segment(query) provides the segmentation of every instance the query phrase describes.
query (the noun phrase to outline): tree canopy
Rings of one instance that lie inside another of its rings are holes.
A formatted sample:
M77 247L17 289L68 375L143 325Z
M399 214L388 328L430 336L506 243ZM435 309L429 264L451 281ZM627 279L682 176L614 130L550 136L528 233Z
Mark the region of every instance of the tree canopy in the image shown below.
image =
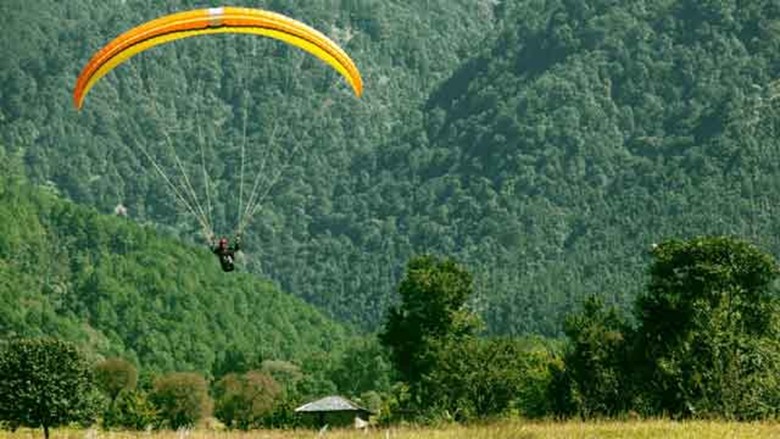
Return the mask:
M569 318L566 330L569 340L562 364L555 368L550 394L555 412L566 415L597 416L613 416L630 410L650 416L668 415L676 417L719 417L729 419L764 419L776 417L780 391L778 378L780 299L775 286L779 269L775 258L750 243L731 237L718 236L668 240L653 246L647 290L637 299L634 319L629 319L613 308L606 308L596 297L587 301L582 311Z
M474 335L478 325L477 317L466 307L467 300L473 291L473 281L469 272L452 259L439 259L433 256L420 256L409 261L405 277L399 285L399 293L402 299L400 305L390 310L384 330L380 336L382 343L390 350L393 363L403 379L411 383L418 383L421 377L432 369L436 350L440 343L450 340L457 341Z
M0 419L16 426L21 425L34 428L43 427L47 439L51 428L71 423L82 422L89 424L95 417L97 408L96 391L90 366L86 359L73 344L54 339L40 338L36 339L16 339L0 344Z
M774 284L779 274L777 262L772 256L746 242L725 237L665 241L652 250L651 280L647 292L637 300L639 326L637 346L641 360L642 383L652 383L652 388L644 389L649 404L658 412L664 411L691 415L713 413L728 417L760 417L777 413L771 406L780 394L777 378L780 347L778 328L780 298Z

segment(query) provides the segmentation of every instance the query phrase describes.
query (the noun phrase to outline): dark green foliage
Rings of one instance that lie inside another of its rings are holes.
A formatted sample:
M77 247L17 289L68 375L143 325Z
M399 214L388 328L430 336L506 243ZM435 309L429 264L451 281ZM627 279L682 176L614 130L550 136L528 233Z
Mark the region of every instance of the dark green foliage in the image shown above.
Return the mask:
M780 159L775 146L778 129L776 66L780 39L772 20L780 13L775 2L759 1L735 8L726 3L704 7L693 1L644 2L547 2L505 2L495 43L488 42L429 97L423 129L410 131L356 158L351 177L353 201L340 211L361 226L356 234L390 260L405 260L403 255L423 249L452 255L472 268L483 303L482 314L491 332L511 335L529 332L560 335L563 316L594 291L609 293L606 303L629 308L644 283L647 255L636 250L669 237L729 233L752 237L776 253L780 247L777 227Z
M567 318L565 332L569 340L569 346L563 358L564 368L560 369L553 365L554 382L550 389L554 412L559 415L579 415L586 418L604 416L614 416L624 412L631 407L632 399L631 379L633 378L633 365L628 359L632 333L626 321L615 308L606 309L601 301L593 295L586 300L582 312Z
M198 228L177 204L140 149L144 147L161 156L165 169L174 171L166 135L181 156L202 201L206 200L200 160L201 145L211 181L212 218L219 232L227 233L234 227L239 206L240 145L246 144L247 169L244 203L256 174L264 187L283 169L245 237L246 266L280 283L280 287L327 309L331 314L376 328L389 302L402 259L393 260L374 252L392 242L364 232L368 226L386 221L381 213L367 214L365 201L354 198L351 187L352 156L359 151L372 150L406 129L423 125L421 108L431 90L483 39L483 31L497 25L492 5L481 6L476 21L472 0L439 0L419 3L397 0L382 2L342 1L332 4L318 3L235 1L236 6L262 7L283 12L314 26L340 42L355 60L371 88L360 101L350 94L339 76L313 57L279 42L248 35L222 35L176 42L137 56L105 77L90 94L79 114L69 104L74 78L93 52L127 28L167 12L204 6L203 2L181 1L169 5L133 0L111 5L92 0L71 5L51 0L40 0L32 7L19 0L3 1L3 31L14 38L0 49L0 97L0 141L23 153L25 166L35 183L46 184L75 200L109 213L119 201L127 206L131 219L169 224L185 240L194 239Z
M421 253L447 254L468 266L471 302L492 335L567 334L572 344L563 366L553 354L533 352L534 366L518 364L473 377L486 383L505 373L510 388L519 382L516 368L527 367L534 380L519 387L510 407L530 416L546 411L539 389L551 379L558 412L597 415L622 411L629 396L641 413L756 418L771 416L779 408L777 303L761 285L773 276L764 259L728 241L708 240L695 252L687 242L662 244L662 254L636 251L671 237L724 234L748 237L773 253L780 250L780 157L778 153L778 3L766 0L739 3L686 0L653 2L444 0L316 3L275 1L265 5L315 25L344 45L364 74L367 95L357 102L334 73L298 51L255 37L225 36L182 41L136 57L102 80L79 114L68 106L73 77L95 49L124 29L165 12L203 5L187 0L168 6L137 0L120 2L40 0L34 9L20 0L2 1L0 27L12 38L0 48L0 141L4 146L0 173L0 251L0 337L59 335L104 356L122 355L143 367L146 379L159 371L196 370L219 377L266 365L285 391L266 424L292 425L292 409L303 397L343 389L351 393L388 383L366 375L368 362L346 367L337 358L347 331L247 275L224 277L208 253L176 244L196 238L197 226L181 210L140 151L143 146L168 159L172 148L182 156L198 191L205 187L201 158L213 184L212 217L219 231L230 231L238 208L241 145L247 146L250 167L265 185L283 170L246 235L244 270L259 274L334 316L373 330L385 323L383 341L403 379L417 384L393 386L385 405L394 409L423 403L420 383L450 382L457 395L442 397L444 409L493 412L505 403L475 402L467 383L455 378L501 343L474 341L471 314L454 311L426 288L410 288L423 299L408 310L398 303L404 262ZM603 304L628 310L642 290L649 258L655 258L648 293L640 296L636 332L628 331L620 314L587 304L585 313L563 325L563 318L594 291L606 292ZM129 206L130 221L162 223L167 236L58 201L59 194L107 213L119 202ZM40 190L18 183L25 171ZM633 365L630 378L620 371L623 360Z
M261 420L262 426L268 428L285 428L290 429L297 428L302 426L302 418L294 411L301 403L297 396L284 393L275 403L272 412L266 416Z
M332 395L337 393L337 387L331 378L331 372L335 366L336 355L325 353L314 354L306 358L301 362L300 369L302 376L300 380L296 383L294 393L302 403L326 396Z
M449 342L438 350L435 367L422 378L426 403L431 405L426 411L435 415L443 412L458 420L473 420L506 415L512 413L526 417L540 417L548 415L551 410L547 392L551 381L550 366L558 361L547 345L538 340L498 338L485 339L472 337L458 342Z
M73 344L56 339L46 338L35 339L15 339L0 345L0 420L5 421L12 425L21 425L34 428L43 427L45 437L48 439L50 428L74 422L90 423L94 418L97 407L97 402L91 370L86 360Z
M155 380L154 386L149 398L157 409L159 420L163 426L173 429L177 429L181 427L193 427L198 421L211 414L212 402L208 392L208 384L202 375L195 373L178 372L165 375Z
M418 256L408 261L406 273L398 288L402 304L390 310L384 330L380 335L381 344L390 350L393 363L403 380L411 384L419 383L422 376L431 371L435 364L436 350L445 342L455 342L473 336L478 326L478 320L474 314L466 308L466 303L473 291L473 283L471 275L466 269L451 259L440 259L433 256Z
M451 259L440 259L430 256L420 256L409 261L406 274L399 287L402 303L390 312L384 331L380 335L380 342L390 350L393 365L406 385L393 389L382 416L386 419L399 418L405 410L411 410L417 416L445 416L460 420L474 419L500 415L514 410L528 416L542 416L547 412L546 391L550 378L548 365L555 359L548 352L539 352L540 343L524 340L476 338L479 318L465 306L473 292L472 278L469 272Z
M724 417L730 419L758 419L775 418L778 414L776 403L780 397L779 375L780 341L778 330L780 318L780 302L775 285L778 269L773 257L744 241L728 237L700 237L687 240L674 239L653 246L648 289L636 302L637 324L634 329L614 307L607 308L596 297L586 301L583 311L568 318L565 330L569 343L562 365L551 365L552 379L548 394L556 415L579 415L585 417L621 415L630 410L651 416L666 415L677 417Z
M773 406L780 395L777 378L779 369L776 359L780 356L780 340L777 333L778 297L772 286L778 275L777 264L772 257L749 243L725 237L691 239L687 241L673 240L654 247L649 291L638 300L639 323L637 347L643 356L640 382L646 385L643 390L650 410L681 415L717 415L732 418L759 418L777 415L777 406Z
M534 362L530 357L528 347L521 340L499 339L481 339L473 338L445 343L437 352L435 367L423 377L424 401L431 406L430 412L444 411L450 414L457 420L474 420L504 414L513 408L518 408L525 415L540 415L538 408L546 395L535 388L537 377L530 374ZM546 365L542 364L540 369L544 370ZM523 398L519 400L521 393Z
M662 339L667 346L681 343L699 319L716 317L711 312L723 308L734 317L735 329L740 329L748 335L764 335L772 321L771 303L778 297L776 291L769 287L778 276L778 268L772 256L746 242L728 237L715 237L686 240L672 240L652 248L653 261L650 271L651 278L647 293L638 299L638 307L642 328L650 339Z
M780 36L773 21L780 11L774 1L760 0L738 5L678 0L651 3L553 0L476 3L468 0L340 2L333 7L315 3L274 2L266 5L311 23L344 44L364 74L367 94L357 102L336 75L301 52L252 36L223 36L182 41L133 58L98 84L80 114L70 109L69 96L76 73L94 50L126 28L170 10L197 6L190 0L167 6L132 0L117 4L88 0L77 4L40 0L33 9L19 0L6 0L3 30L14 37L0 49L0 139L34 182L107 213L122 201L133 220L166 223L183 239L193 239L198 229L178 207L139 149L145 146L168 158L166 134L185 161L203 198L200 157L204 157L213 185L213 218L219 230L228 232L235 221L244 125L252 172L265 181L278 169L286 170L246 235L247 267L331 314L374 330L381 325L406 261L414 254L433 252L451 255L472 268L483 307L479 310L491 333L561 335L563 316L594 291L610 292L608 303L628 307L642 287L646 256L635 250L671 236L731 233L763 241L772 252L780 249L777 227L780 159L774 146L778 131L776 66ZM260 158L269 160L267 169L258 172ZM297 146L289 167L280 166Z
M548 417L554 414L553 398L550 398L549 391L553 385L554 375L553 371L562 364L561 353L562 349L558 340L549 340L541 338L532 338L525 341L515 341L522 345L522 352L521 367L522 381L512 403L512 407L519 415L529 418L537 418Z
M237 346L228 346L228 348L217 356L213 367L212 374L214 377L219 378L231 373L244 373L252 368L260 365L261 361L253 361L247 358L247 353L241 348Z
M191 220L178 214L169 194L138 148L163 148L167 133L200 180L199 145L206 145L205 158L219 195L213 198L215 222L226 231L234 221L240 148L247 119L247 144L275 170L295 144L301 147L246 236L249 268L279 282L283 288L343 318L377 329L408 257L423 251L451 254L472 268L485 304L483 317L492 333L561 335L562 316L591 291L619 292L609 302L627 306L641 289L645 257L634 250L669 236L728 232L762 239L772 249L780 248L775 229L778 157L772 146L777 128L775 66L780 38L771 20L779 12L774 2L760 0L738 8L680 0L642 5L588 1L575 5L557 0L500 3L442 0L423 2L342 2L336 7L281 3L271 5L319 27L344 44L365 75L367 96L356 103L333 74L301 53L261 39L229 36L182 42L136 57L100 82L78 116L67 106L73 78L94 49L122 30L171 9L135 1L110 6L89 1L76 7L42 0L34 13L17 0L9 0L4 29L11 35L24 35L2 49L0 130L4 143L22 155L31 179L108 212L120 201L129 206L131 218L165 222L187 239L196 232ZM182 1L176 9L196 5Z
M396 382L385 396L378 414L377 420L381 425L386 425L412 419L418 419L419 413L408 408L413 407L414 403L412 394L408 384L401 382Z
M359 397L367 392L377 392L384 393L390 390L393 376L393 368L387 352L379 342L377 337L368 337L357 340L346 347L340 358L329 373L332 380L342 395L349 397Z

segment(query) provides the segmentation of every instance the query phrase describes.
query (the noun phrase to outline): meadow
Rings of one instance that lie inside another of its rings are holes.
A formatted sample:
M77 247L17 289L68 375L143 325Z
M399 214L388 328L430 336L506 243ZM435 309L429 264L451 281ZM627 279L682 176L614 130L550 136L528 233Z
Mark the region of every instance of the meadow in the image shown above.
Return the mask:
M123 432L94 430L58 429L52 431L51 438L84 439L248 439L299 439L320 437L338 439L364 439L368 438L385 439L444 439L523 439L546 438L678 438L780 438L780 422L770 422L745 423L721 421L690 421L649 420L645 421L534 422L507 421L471 426L449 425L438 427L410 427L372 428L366 431L348 430L327 430L321 433L314 430L255 430L247 432L198 430L184 431ZM44 437L42 430L21 429L14 433L6 431L0 432L0 439L28 439Z

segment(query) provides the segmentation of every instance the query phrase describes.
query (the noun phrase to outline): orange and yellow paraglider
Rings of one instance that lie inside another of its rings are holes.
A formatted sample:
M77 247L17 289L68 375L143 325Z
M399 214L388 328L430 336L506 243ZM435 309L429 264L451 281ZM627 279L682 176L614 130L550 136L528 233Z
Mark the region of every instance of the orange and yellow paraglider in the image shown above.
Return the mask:
M276 39L297 47L319 58L341 74L357 96L361 97L363 86L361 76L355 64L345 51L325 35L307 25L284 15L254 8L219 7L193 10L169 14L149 21L131 29L115 38L94 54L78 76L73 94L73 103L77 109L81 109L87 94L101 78L132 57L150 48L170 42L195 36L228 33L252 34ZM182 174L178 182L168 174L158 160L142 145L137 145L169 187L178 200L200 223L204 236L211 245L215 239L210 220L211 207L207 172L202 140L198 142L207 198L205 207L201 204L169 135L165 131L165 137L170 148L163 156L173 155L176 165L173 169ZM284 170L287 164L264 180L266 157L263 157L260 171L255 179L245 207L243 197L246 136L246 118L245 114L240 164L238 212L236 236L240 236ZM296 143L287 158L293 157L300 143ZM272 133L269 143L274 142ZM261 189L261 183L268 185Z
M131 57L152 47L176 40L195 36L222 33L243 33L260 35L280 40L300 48L316 56L342 74L357 96L362 95L362 81L359 71L351 59L337 44L320 32L296 20L280 14L258 9L233 7L217 7L175 13L151 20L120 35L97 52L83 69L77 80L73 96L74 105L80 109L88 92L100 78Z

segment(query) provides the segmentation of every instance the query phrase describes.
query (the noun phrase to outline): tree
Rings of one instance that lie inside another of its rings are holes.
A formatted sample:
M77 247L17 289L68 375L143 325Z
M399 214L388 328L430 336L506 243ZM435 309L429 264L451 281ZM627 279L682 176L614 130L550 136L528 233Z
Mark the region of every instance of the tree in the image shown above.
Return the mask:
M104 424L110 427L114 413L115 402L122 391L131 391L136 387L138 376L138 370L129 362L121 358L110 358L101 362L95 366L95 381L98 387L109 399L109 406L104 416Z
M281 386L268 374L258 371L250 371L245 374L230 373L221 378L215 386L215 416L229 427L246 430L258 424L261 420L272 412L276 399L282 392Z
M97 385L109 398L113 402L123 390L133 390L137 384L138 372L133 364L121 358L109 358L95 365L95 381Z
M392 366L389 361L386 350L379 344L376 337L358 339L347 347L330 373L331 378L341 393L349 396L356 397L366 392L373 391L381 393L389 391L391 386Z
M645 399L651 411L691 416L712 414L734 418L754 418L776 415L776 402L780 393L777 377L780 372L777 360L780 355L777 327L778 310L776 292L770 287L778 274L777 266L772 257L748 243L725 237L703 237L687 241L673 240L654 247L652 254L654 259L650 272L651 276L648 292L638 299L639 323L636 351L644 360L639 381L653 385L644 389Z
M112 415L112 424L121 427L137 430L143 430L154 424L158 421L158 413L152 402L148 400L148 395L142 391L135 390L121 392L115 403L115 406Z
M449 341L439 349L435 366L423 376L426 404L436 409L450 413L458 420L466 420L500 414L508 410L525 383L523 374L526 368L524 348L518 341L509 339L481 339L473 337L456 341Z
M554 410L557 414L564 415L578 414L584 417L599 416L612 416L628 408L631 401L630 380L627 359L627 351L631 334L628 324L622 315L614 308L606 309L601 300L593 295L587 299L581 312L566 318L565 333L570 341L564 357L564 363L561 371L565 376L559 377L553 391Z
M194 426L198 421L209 414L211 410L211 400L208 393L208 386L204 377L196 373L179 372L168 374L155 380L150 398L157 409L160 420L168 424L169 428L176 429L183 427Z
M446 343L459 341L473 336L478 326L479 321L475 314L466 308L466 301L473 291L472 276L467 270L451 259L441 260L432 256L419 256L409 261L406 274L399 286L401 304L391 309L383 331L380 335L380 342L390 350L392 362L404 381L414 388L420 384L423 376L431 371L436 364L439 351Z
M86 360L73 344L53 338L40 338L38 339L16 339L5 344L0 351L0 419L8 422L13 425L23 425L35 428L39 426L43 426L45 438L49 438L49 428L73 422L92 422L97 408L92 372Z
M223 351L218 355L212 367L212 375L217 378L219 378L231 373L235 373L242 374L248 371L254 364L247 358L246 349L235 344L231 344Z

